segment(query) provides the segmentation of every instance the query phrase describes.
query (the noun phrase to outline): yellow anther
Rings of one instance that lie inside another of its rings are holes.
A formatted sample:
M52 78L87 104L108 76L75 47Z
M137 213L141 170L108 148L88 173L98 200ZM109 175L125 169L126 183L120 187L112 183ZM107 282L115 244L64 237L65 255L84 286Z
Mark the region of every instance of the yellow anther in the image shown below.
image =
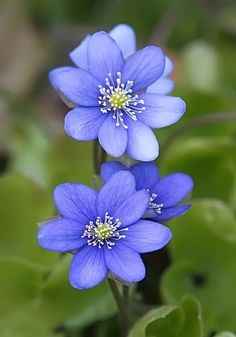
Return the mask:
M105 223L105 224L102 223L96 227L95 230L95 237L99 238L100 239L105 240L109 238L113 235L113 231L110 225Z
M114 91L109 100L111 106L117 109L121 109L123 107L127 104L128 98L126 94L124 92L120 91Z

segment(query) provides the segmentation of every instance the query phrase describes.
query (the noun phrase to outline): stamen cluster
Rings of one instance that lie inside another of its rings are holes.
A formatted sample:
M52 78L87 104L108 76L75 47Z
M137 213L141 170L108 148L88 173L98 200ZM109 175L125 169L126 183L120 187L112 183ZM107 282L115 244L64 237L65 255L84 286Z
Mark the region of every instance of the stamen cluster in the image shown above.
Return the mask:
M136 122L137 118L136 113L142 113L143 110L145 110L144 104L144 100L138 98L138 94L132 95L132 91L133 81L129 80L125 83L127 84L122 83L121 74L120 72L117 72L117 76L116 83L114 83L111 72L109 73L107 78L105 79L106 87L99 85L99 90L101 94L99 97L98 103L102 106L101 109L101 113L110 113L113 109L113 117L116 121L116 126L120 126L120 123L126 130L128 127L124 120L124 113Z
M128 228L117 229L121 226L121 223L119 219L114 220L114 218L107 213L106 211L104 221L101 220L101 217L97 216L95 223L91 220L86 226L86 228L81 237L83 238L87 237L88 238L87 243L88 245L97 246L102 249L102 246L106 245L108 249L111 249L115 244L114 240L119 240L124 238L127 237L123 234L119 233L128 230Z
M157 214L161 214L162 210L162 209L164 206L164 204L162 203L159 204L154 201L157 199L157 195L156 193L152 193L151 197L150 195L150 200L148 205L148 209L152 209Z
M164 204L162 203L159 204L154 201L156 200L158 195L156 193L152 193L150 196L148 207L148 210L153 210L156 214L160 214L162 213L162 209L164 206ZM148 192L150 192L150 190L148 189L144 189Z

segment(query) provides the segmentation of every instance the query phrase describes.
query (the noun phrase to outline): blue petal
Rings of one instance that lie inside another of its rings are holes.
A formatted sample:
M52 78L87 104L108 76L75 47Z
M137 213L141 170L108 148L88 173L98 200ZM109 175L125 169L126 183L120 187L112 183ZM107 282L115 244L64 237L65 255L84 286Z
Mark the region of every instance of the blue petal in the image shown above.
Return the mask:
M139 190L141 191L136 192L131 196L126 199L115 211L114 213L114 217L115 219L119 219L121 222L121 227L125 227L131 225L136 222L143 217L148 205L150 196L149 193L143 190Z
M89 40L88 45L88 58L89 72L95 77L99 80L100 84L104 84L107 77L110 72L113 76L113 80L115 80L117 76L116 77L117 72L121 72L123 68L124 64L124 59L122 53L120 49L116 43L107 33L103 32L98 32L93 35Z
M84 228L79 222L69 219L61 218L53 219L49 221L44 225L40 229L38 233L38 238L40 246L46 249L55 251L60 252L65 252L83 247L86 243L86 241L80 237L83 234Z
M190 205L182 205L180 206L176 206L164 209L163 208L161 214L158 215L151 220L159 222L162 221L167 221L174 217L179 216L185 214L190 207Z
M49 72L49 79L50 83L55 90L59 90L58 89L60 83L59 82L60 77L61 77L68 72L70 72L76 68L73 68L68 66L64 66L66 67L62 67L54 69Z
M152 93L162 95L166 95L170 93L174 88L174 82L172 79L166 78L161 78L155 82L150 86L148 87L146 92L148 93Z
M174 67L173 63L169 57L167 56L165 56L165 65L164 72L162 76L162 77L166 77L172 72Z
M135 176L136 184L136 189L138 190L145 189L149 189L150 190L154 184L158 181L160 177L159 172L157 166L153 163L140 163L133 165L130 169L131 173Z
M61 216L68 218L73 219L77 221L82 225L86 225L90 220L94 220L97 216L95 207L95 203L97 195L97 192L91 188L87 186L80 184L65 183L57 186L54 192L54 200L57 208Z
M135 282L142 280L145 276L145 267L139 254L125 245L121 243L121 239L117 244L111 248L113 249L107 249L103 252L105 252L105 258L106 264L109 270L117 276L123 280L130 283Z
M111 217L113 216L117 209L131 196L136 192L135 187L135 180L133 176L130 172L123 171L119 171L113 175L110 179L101 189L98 194L97 199L97 211L99 216L100 215L102 219L107 211Z
M106 182L111 178L113 174L119 171L125 170L126 172L128 169L126 166L119 162L115 161L110 161L103 163L101 166L100 174L104 182Z
M87 56L88 42L91 36L92 35L87 35L82 41L69 55L74 64L80 68L86 70L88 70L88 58Z
M84 289L91 288L99 284L106 276L108 271L105 263L103 250L96 247L85 246L73 257L72 262L70 267L69 278L71 285L75 288Z
M185 197L189 194L193 187L193 182L192 178L188 175L183 173L176 173L169 175L159 180L159 182L153 187L152 192L156 193L158 197L158 203L160 203L164 204L164 208L167 208L175 205L182 201Z
M84 107L79 107L73 110L72 110L66 115L65 120L65 130L68 135L75 139L83 141L95 140L98 136L98 132L102 124L107 117L107 115L101 113L100 109L97 107L90 107L92 108Z
M122 80L124 84L129 80L134 81L132 89L134 93L142 89L146 88L156 81L163 74L165 63L165 58L163 53L161 49L153 46L149 46L139 51L128 57L124 66L122 73Z
M127 232L125 233L126 237L124 240L124 244L125 244L132 249L140 253L145 253L154 251L163 248L171 240L172 234L168 227L152 221L145 220L141 220L129 227Z
M122 125L116 127L116 123L112 116L111 112L100 128L98 135L98 138L101 145L108 154L114 157L119 157L125 152L127 145L128 138L127 131Z
M132 54L136 51L136 36L134 30L129 25L125 24L120 24L116 26L108 33L114 39L121 50L125 58Z
M145 109L142 113L138 115L138 119L149 126L153 128L160 128L168 126L173 124L177 122L183 115L185 111L186 107L185 103L180 97L165 96L149 93L145 93L147 94L140 95L140 98L144 100Z
M141 122L137 120L138 121L129 121L128 126L128 142L126 151L131 157L137 160L146 161L150 161L154 160L158 157L159 153L159 148L157 140L153 132L148 126Z
M49 79L53 87L61 93L67 98L74 103L81 106L97 106L99 105L98 101L99 93L98 87L99 83L92 75L82 69L70 67L63 67L52 70L49 74Z
M174 81L166 77L172 72L173 68L173 64L171 60L167 57L165 57L165 66L163 75L155 82L147 88L147 92L153 93L161 95L169 94L173 89L174 87Z

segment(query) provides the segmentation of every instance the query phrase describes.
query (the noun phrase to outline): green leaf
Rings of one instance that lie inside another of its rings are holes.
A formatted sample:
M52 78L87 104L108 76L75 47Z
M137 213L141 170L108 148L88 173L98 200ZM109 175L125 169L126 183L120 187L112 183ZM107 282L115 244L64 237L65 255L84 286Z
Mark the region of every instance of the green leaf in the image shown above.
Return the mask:
M198 302L192 297L188 296L183 299L181 306L172 305L168 305L155 309L151 310L145 315L134 325L129 334L129 337L166 337L164 336L173 337L202 337L201 326L201 322L200 307Z
M45 323L40 318L37 313L40 302L38 299L40 285L43 279L45 271L37 265L24 260L20 258L4 257L0 257L0 277L1 281L0 294L1 301L0 316L0 325L1 337L42 337L40 336L50 337L55 336L50 331Z
M173 238L169 247L173 263L165 273L162 280L161 285L162 294L167 303L178 303L184 294L190 294L194 296L201 302L202 306L204 329L205 333L214 330L218 331L223 329L236 330L235 314L236 308L236 303L234 297L236 277L236 267L235 263L236 253L236 246L235 237L236 223L232 219L232 213L221 201L207 200L194 201L190 211L183 217L174 219L171 223L171 229L173 232Z
M49 323L55 325L63 322L63 325L68 328L81 327L98 320L107 318L116 313L117 309L114 301L106 282L105 282L94 288L87 290L81 290L75 289L69 284L68 273L71 256L66 255L62 258L47 280L42 286L41 291L41 304L40 313L46 321L49 317Z
M185 296L183 302L182 300L182 305L185 315L185 319L183 327L181 333L181 337L190 337L188 336L194 337L198 337L202 336L202 324L201 309L200 304L194 297L190 296Z
M0 257L0 280L1 278L0 296L1 300L0 317L8 312L8 310L17 309L21 310L22 306L27 307L32 298L36 297L38 293L40 284L42 280L43 276L43 270L39 266L26 261L21 258L7 257Z
M23 124L18 124L13 128L11 137L10 142L10 146L12 157L10 170L21 174L31 178L43 186L45 186L47 182L47 174L45 166L45 160L46 152L49 146L47 137L43 134L41 130L35 125L26 120L25 119Z
M166 336L173 337L181 336L182 337L181 334L182 327L184 323L184 314L183 309L179 308L175 310L174 310L167 315L164 319L157 319L149 323L146 327L145 336L149 337L162 337Z
M157 309L152 309L136 323L131 330L129 334L129 337L145 337L146 335L146 329L148 325L157 320L164 319L174 312L174 313L180 311L178 306L171 305L167 305L161 307Z
M39 266L20 259L4 257L0 258L0 276L2 283L0 290L1 305L0 312L0 326L5 333L9 333L9 336L18 336L16 332L18 328L19 336L29 336L33 329L37 329L38 336L51 336L53 330L58 326L62 326L67 329L81 328L95 321L105 319L115 314L117 310L114 300L105 281L95 288L85 291L77 290L71 287L68 280L68 270L71 257L65 256L58 261L58 265L53 269L49 275L45 274L45 270ZM13 317L20 318L14 322L10 323Z
M48 252L40 248L37 242L37 235L38 227L37 223L42 220L52 216L52 202L50 194L30 179L19 175L8 175L0 178L0 200L1 198L0 208L1 220L2 224L0 228L0 253L3 255L8 255L20 257L39 263L43 266L47 266L47 263L54 260L56 255L54 253Z
M234 140L229 138L193 138L189 140L177 142L165 153L164 152L161 161L161 166L163 174L168 174L174 172L185 172L191 175L194 181L193 197L214 197L219 198L232 204L233 209L235 206L235 201L233 197L236 189L235 176L236 159L234 155L236 151L236 144Z
M17 312L13 311L6 317L2 317L0 320L0 325L1 337L33 337L31 336L38 337L63 337L63 334L54 334L52 330L51 332L46 325L35 316L32 316L31 312L24 309L26 308L22 308L22 310Z

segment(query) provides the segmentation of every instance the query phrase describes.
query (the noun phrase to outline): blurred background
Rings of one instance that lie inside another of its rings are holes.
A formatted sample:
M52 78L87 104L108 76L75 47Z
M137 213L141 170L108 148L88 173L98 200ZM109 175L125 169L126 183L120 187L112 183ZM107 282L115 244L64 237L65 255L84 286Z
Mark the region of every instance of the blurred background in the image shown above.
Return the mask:
M93 185L92 144L73 141L63 131L63 119L68 109L49 85L47 76L49 69L70 64L68 53L77 46L86 34L100 30L108 31L120 22L130 24L136 30L139 48L149 43L163 47L176 66L172 75L176 84L173 95L180 95L187 102L187 111L183 119L173 127L155 131L162 147L158 161L162 175L173 172L186 172L194 178L195 184L191 212L169 223L174 235L172 242L166 251L150 254L144 257L148 270L148 277L139 285L134 314L139 316L152 306L175 304L182 314L156 318L155 324L141 336L172 337L201 337L199 325L203 324L204 337L210 337L223 330L236 331L236 144L236 7L235 0L102 0L20 0L0 0L0 7L0 242L0 337L91 337L120 336L116 313L116 307L105 283L89 291L76 291L70 287L67 278L70 257L40 250L36 241L37 223L55 214L52 198L52 192L56 184L67 182L81 182ZM194 315L192 308L186 309L181 302L185 294L194 296L198 314ZM179 328L184 324L190 326L189 330ZM198 315L202 311L202 324ZM142 298L147 303L141 307Z

